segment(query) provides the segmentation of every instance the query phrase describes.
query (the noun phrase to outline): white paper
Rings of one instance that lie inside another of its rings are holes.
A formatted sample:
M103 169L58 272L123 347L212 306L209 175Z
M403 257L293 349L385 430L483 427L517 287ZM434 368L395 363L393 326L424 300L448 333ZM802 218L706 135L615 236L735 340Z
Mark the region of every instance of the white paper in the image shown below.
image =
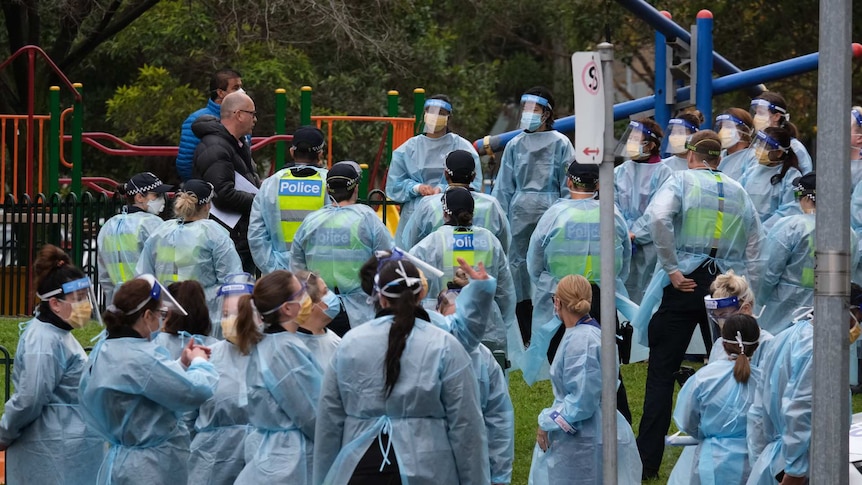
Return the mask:
M210 210L210 215L218 219L233 230L243 214L237 212L220 210L213 204ZM259 189L252 183L242 175L235 171L234 184L235 182L235 190L256 194L259 192Z

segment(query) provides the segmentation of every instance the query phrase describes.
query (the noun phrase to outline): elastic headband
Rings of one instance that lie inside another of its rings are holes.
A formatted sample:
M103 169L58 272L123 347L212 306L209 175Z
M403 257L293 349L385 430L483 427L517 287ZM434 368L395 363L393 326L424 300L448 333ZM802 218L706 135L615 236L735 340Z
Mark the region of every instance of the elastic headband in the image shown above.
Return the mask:
M762 141L768 145L772 150L781 150L786 152L788 148L782 147L779 142L762 131L757 131L756 138Z
M674 118L669 120L668 125L670 129L671 125L681 125L687 128L690 132L696 132L700 130L698 128L687 121L683 119L678 118Z
M715 120L716 124L722 121L729 121L733 122L738 125L747 126L742 120L736 117L729 114L722 114L717 116Z
M751 101L750 106L768 106L769 110L774 112L778 112L782 114L787 114L787 110L768 101L764 99L755 99Z
M396 293L387 291L386 288L397 286L403 287L409 290L413 295L418 295L422 290L421 278L408 276L404 267L402 258L397 260L398 267L395 271L399 277L387 283L381 287L379 283L379 272L374 279L374 285L377 292L389 298L400 298L404 292L398 292ZM411 288L415 285L415 288Z
M519 101L523 104L529 102L535 103L545 107L549 109L553 109L548 100L540 96L535 95L531 94L524 94Z
M35 294L40 300L45 301L56 295L63 294L70 294L80 290L90 288L91 284L89 278L85 277L74 280L62 284L60 288L55 289L44 294Z
M648 135L652 139L657 142L660 141L660 137L654 133L642 123L635 121L630 121L629 126L630 129L636 129L644 134Z
M744 345L754 345L759 343L759 338L754 341L746 341L742 340L741 332L737 330L736 337L734 340L722 338L723 342L726 343L737 344L740 350L740 355L745 355L744 350Z
M705 308L708 310L714 310L723 308L734 307L739 307L739 300L737 296L733 296L721 298L713 298L709 296L705 296L704 299Z
M300 283L300 289L295 292L288 297L288 299L280 303L273 308L272 309L261 312L260 313L261 316L267 316L274 313L279 310L284 303L295 302L295 298L300 295L307 290L307 286L304 281Z
M451 104L443 100L439 99L428 99L424 104L424 109L431 107L436 107L444 109L452 113L452 108Z
M700 144L709 140L707 139L703 139L694 144L687 142L685 144L685 148L690 151L703 155L714 156L720 156L722 150L711 150L704 147L704 148L699 147Z
M858 113L860 112L855 109L851 109L851 116L853 116L858 126L862 127L862 113Z
M254 287L252 284L238 284L229 284L221 286L217 292L217 296L221 296L237 294L252 294Z
M350 189L360 181L360 178L352 178L344 176L330 176L327 178L327 182L336 180L341 180L345 181L346 185L345 189ZM337 189L331 186L327 183L327 189L330 193Z

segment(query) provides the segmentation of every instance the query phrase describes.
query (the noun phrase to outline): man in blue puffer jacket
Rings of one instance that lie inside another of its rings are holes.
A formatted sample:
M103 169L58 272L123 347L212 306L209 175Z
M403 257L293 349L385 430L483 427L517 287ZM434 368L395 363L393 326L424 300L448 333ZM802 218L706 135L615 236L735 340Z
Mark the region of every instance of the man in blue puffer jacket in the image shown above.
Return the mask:
M196 119L202 115L209 115L220 118L220 106L225 96L229 93L242 90L242 81L240 72L230 69L221 69L213 74L210 81L209 92L210 97L206 106L190 114L182 126L178 155L176 161L176 169L183 183L192 177L193 156L200 139L192 132L192 125ZM245 141L250 142L250 138Z

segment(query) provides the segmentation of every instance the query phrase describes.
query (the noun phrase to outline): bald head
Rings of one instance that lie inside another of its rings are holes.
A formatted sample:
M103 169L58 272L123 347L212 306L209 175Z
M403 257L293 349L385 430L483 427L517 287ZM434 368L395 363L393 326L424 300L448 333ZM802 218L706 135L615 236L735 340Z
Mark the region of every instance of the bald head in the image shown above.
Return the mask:
M244 92L234 92L225 96L221 104L220 110L221 122L225 127L235 138L240 139L251 133L256 121L256 114L255 105L252 99Z

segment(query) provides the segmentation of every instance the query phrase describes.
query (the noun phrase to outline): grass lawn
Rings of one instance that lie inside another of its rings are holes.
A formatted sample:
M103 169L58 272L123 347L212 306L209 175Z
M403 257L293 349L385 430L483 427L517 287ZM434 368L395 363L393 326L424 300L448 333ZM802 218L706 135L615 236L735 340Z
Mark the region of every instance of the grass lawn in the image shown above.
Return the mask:
M538 413L554 401L549 381L540 382L531 387L525 384L519 371L510 375L510 390L515 410L515 433L516 437L513 485L526 485L528 480L530 465L535 438ZM630 407L633 415L635 435L642 414L643 398L647 367L645 363L622 366L623 379L626 384ZM19 322L27 320L0 318L0 345L8 349L13 356L17 345L19 333ZM650 484L665 484L681 449L679 447L666 447L659 479L643 483ZM101 328L94 322L82 329L72 332L85 348L93 345L90 340L100 332ZM853 413L862 411L862 395L853 396ZM5 386L5 375L0 367L0 390ZM676 428L672 426L671 432L676 432Z

